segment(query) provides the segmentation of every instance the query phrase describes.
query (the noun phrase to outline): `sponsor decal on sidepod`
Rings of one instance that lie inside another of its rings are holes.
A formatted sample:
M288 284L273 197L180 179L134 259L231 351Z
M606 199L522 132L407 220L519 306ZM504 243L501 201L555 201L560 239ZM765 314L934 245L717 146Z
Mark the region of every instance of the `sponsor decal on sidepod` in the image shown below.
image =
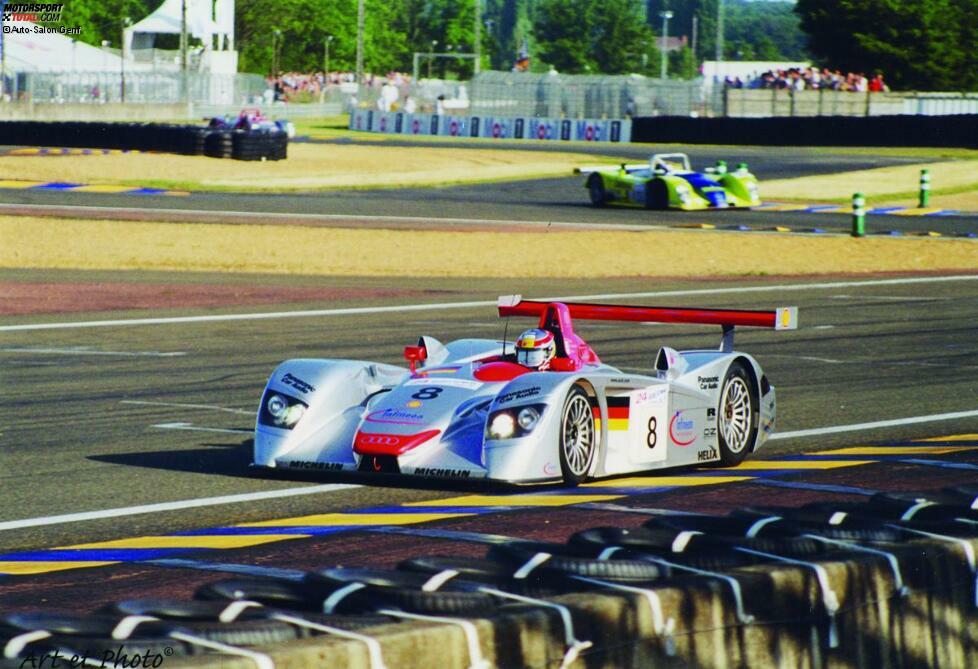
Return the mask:
M672 417L669 424L669 431L671 440L678 446L687 446L696 441L697 437L695 433L695 421L691 419L685 418L683 416L685 410L678 410Z

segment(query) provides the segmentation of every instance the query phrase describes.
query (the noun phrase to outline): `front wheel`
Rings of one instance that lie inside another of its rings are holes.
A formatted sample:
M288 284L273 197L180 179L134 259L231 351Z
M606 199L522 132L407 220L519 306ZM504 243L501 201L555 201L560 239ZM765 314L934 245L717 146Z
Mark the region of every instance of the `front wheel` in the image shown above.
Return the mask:
M669 198L668 186L665 180L660 178L655 178L646 183L646 209L663 210L668 208Z
M597 441L594 418L591 405L587 395L580 387L575 386L569 393L565 402L560 423L559 454L561 468L564 481L571 486L576 486L586 479L595 456Z
M601 176L594 172L588 179L587 184L591 204L596 207L604 207L607 200L607 196Z
M757 431L757 402L751 390L751 382L747 371L742 362L736 361L729 367L721 387L717 413L718 443L722 466L734 466L740 464L754 443Z

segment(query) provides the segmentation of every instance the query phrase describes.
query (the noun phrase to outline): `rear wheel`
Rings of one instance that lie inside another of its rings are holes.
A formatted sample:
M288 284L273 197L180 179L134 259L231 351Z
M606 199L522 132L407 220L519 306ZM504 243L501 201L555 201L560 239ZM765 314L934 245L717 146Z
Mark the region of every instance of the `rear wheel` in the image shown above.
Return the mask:
M607 199L606 193L601 176L594 172L588 179L587 183L591 204L596 207L601 207L605 206Z
M565 402L561 419L559 441L559 454L561 468L564 480L568 485L575 486L586 480L595 456L597 440L591 403L586 393L576 385L570 391Z
M757 407L755 398L751 390L750 381L747 371L742 362L736 361L729 367L721 388L717 414L717 427L718 443L722 464L726 466L734 466L742 462L755 441L757 429L756 424Z
M646 208L658 210L663 210L667 208L669 200L668 187L665 181L660 178L655 178L646 183Z

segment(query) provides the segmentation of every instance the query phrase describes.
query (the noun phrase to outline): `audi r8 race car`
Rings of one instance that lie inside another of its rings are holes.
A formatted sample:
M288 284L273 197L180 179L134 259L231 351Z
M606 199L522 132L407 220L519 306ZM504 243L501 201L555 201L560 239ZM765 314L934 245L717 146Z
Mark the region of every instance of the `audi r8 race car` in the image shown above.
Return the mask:
M748 171L746 163L740 163L734 171L728 171L724 161L719 161L715 167L709 167L703 172L696 172L691 169L688 155L680 153L653 155L648 163L576 168L575 173L589 175L584 185L588 189L591 202L594 206L616 205L645 207L651 209L665 209L698 210L710 208L747 207L761 204L756 177Z
M734 326L758 326L780 330L797 328L797 308L788 307L770 311L670 308L531 301L508 295L498 300L499 315L537 317L539 329L527 331L516 342L488 339L462 339L445 344L427 335L404 351L408 367L359 360L295 359L282 362L269 378L261 400L255 430L253 466L304 470L382 472L424 477L488 479L516 483L559 481L574 485L593 477L712 462L734 465L765 442L775 429L775 390L755 359L733 349ZM719 349L678 351L665 345L659 350L652 375L628 373L604 363L574 330L573 319L714 324L724 328Z

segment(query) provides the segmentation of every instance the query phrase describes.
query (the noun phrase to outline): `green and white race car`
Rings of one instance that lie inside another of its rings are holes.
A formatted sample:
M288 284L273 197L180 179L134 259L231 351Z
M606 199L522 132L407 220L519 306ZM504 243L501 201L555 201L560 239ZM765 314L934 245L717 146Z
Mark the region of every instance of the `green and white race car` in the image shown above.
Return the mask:
M668 209L697 210L715 208L750 207L761 204L756 177L748 171L746 163L740 163L735 170L728 172L725 161L718 161L715 167L706 168L705 173L691 170L688 155L680 153L653 155L648 163L576 168L574 173L589 175L584 185L589 191L591 203L595 206L616 205L645 207L651 209Z

